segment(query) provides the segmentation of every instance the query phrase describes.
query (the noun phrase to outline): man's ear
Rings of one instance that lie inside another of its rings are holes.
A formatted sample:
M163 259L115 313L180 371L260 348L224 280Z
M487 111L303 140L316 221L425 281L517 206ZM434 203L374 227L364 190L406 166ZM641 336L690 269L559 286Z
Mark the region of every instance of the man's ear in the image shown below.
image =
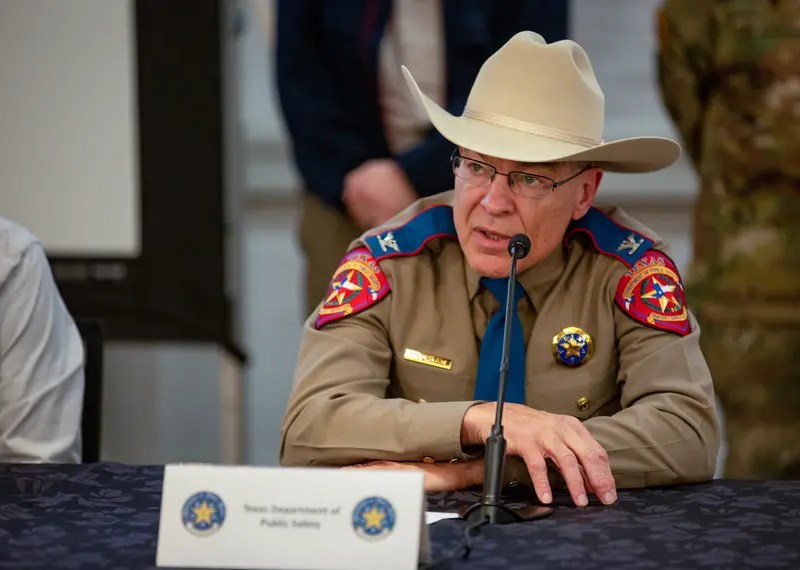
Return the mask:
M583 180L581 188L581 193L573 211L572 220L578 220L584 216L593 203L603 176L603 169L596 167L590 169L582 176Z

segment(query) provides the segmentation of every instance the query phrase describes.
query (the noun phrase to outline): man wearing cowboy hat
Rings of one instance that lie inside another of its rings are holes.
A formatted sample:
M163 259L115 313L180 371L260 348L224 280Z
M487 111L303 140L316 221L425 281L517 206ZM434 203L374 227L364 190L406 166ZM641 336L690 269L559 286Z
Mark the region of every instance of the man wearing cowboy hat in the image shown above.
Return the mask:
M406 69L406 77L436 129L457 146L452 156L455 190L420 201L394 219L356 240L342 261L320 306L307 323L296 369L296 385L284 418L281 460L284 465L347 465L424 470L428 490L449 490L481 483L484 472L479 453L493 423L510 258L507 249L510 236L524 232L533 242L528 255L519 261L514 291L510 366L504 424L509 456L506 478L532 485L542 503L552 502L551 480L563 479L576 505L585 506L591 493L606 504L616 501L616 488L710 480L713 472L719 439L711 379L698 345L699 328L686 306L681 279L664 243L654 233L615 208L602 211L591 206L604 171L649 172L670 165L681 152L674 141L651 137L602 142L604 98L584 49L570 40L547 44L537 34L522 31L483 64L461 117L451 116L422 93Z

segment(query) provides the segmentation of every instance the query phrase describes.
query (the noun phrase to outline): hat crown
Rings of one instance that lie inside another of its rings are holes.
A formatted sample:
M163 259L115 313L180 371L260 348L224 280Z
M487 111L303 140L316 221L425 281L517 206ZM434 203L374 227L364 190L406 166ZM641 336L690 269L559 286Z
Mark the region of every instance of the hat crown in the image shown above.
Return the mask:
M589 161L613 172L649 172L663 168L675 162L680 155L680 146L668 138L647 136L631 137L608 142L602 140L604 117L604 97L586 53L577 43L567 40L547 44L541 36L532 32L519 32L483 64L475 80L462 115L455 117L423 93L407 68L402 67L403 74L436 129L453 144L491 157L529 163L569 161Z
M604 121L604 96L587 55L581 46L569 39L547 44L539 34L527 31L518 33L484 63L476 78L467 101L464 115L491 122L504 123L511 128L549 132L556 138L572 139L598 145L602 140Z

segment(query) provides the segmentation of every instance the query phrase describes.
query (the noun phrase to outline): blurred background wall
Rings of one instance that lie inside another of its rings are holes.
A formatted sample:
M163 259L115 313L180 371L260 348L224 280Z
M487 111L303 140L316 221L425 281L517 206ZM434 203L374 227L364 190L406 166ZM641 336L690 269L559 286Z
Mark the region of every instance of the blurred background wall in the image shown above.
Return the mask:
M170 461L239 461L267 465L276 464L280 423L290 387L301 324L303 270L296 239L298 180L291 163L273 83L274 5L268 0L224 0L221 5L220 36L223 65L222 82L225 167L224 180L229 263L227 287L234 304L234 334L249 357L240 380L232 380L225 350L211 342L110 342L104 377L103 458L138 463L160 463ZM657 0L572 0L571 35L587 49L607 98L606 139L644 134L675 136L655 89L654 17ZM661 173L644 176L606 175L599 199L601 203L617 203L672 242L676 264L685 271L690 255L690 211L697 181L684 160ZM77 50L96 55L93 67L113 66L120 73L119 58L133 57L133 0L70 0L68 12L85 16L53 23ZM17 193L26 191L5 179L0 188L0 215L11 217L21 212ZM0 11L42 9L50 0L3 0ZM30 43L22 29L15 36L2 37L3 50ZM19 123L12 134L3 126L0 144L12 144L21 131L38 127ZM34 213L17 219L35 231L45 229ZM136 164L135 145L128 162L116 166L120 180L130 179L126 164ZM136 120L136 100L114 120ZM118 35L109 41L117 51L102 48L100 40L113 29ZM44 242L51 253L64 246L56 237ZM86 67L86 61L65 59L63 66ZM56 42L56 36L40 36L36 42ZM0 87L9 76L0 67ZM186 11L186 26L192 26L192 14ZM48 208L47 200L37 200L41 208ZM0 90L0 109L7 103ZM62 68L65 83L71 74ZM123 89L118 99L130 94Z

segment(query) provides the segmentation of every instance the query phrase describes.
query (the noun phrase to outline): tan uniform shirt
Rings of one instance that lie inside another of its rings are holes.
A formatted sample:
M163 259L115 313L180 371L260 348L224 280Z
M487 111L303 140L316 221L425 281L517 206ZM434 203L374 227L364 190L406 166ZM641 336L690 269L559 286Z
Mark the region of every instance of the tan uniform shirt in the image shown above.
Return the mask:
M473 401L480 342L489 316L499 306L468 265L457 240L435 238L418 255L385 259L379 262L391 285L391 293L368 309L314 329L314 315L306 324L296 371L296 385L283 422L281 460L284 465L348 464L374 459L417 461L429 456L441 462L466 457L460 443L461 420ZM615 305L614 296L618 283L629 267L614 258L597 252L588 239L578 237L517 277L528 295L518 305L526 339L526 404L536 409L577 417L609 454L612 471L620 488L708 480L712 477L719 440L712 381L698 345L699 327L691 316L692 333L684 336L651 328L635 321ZM553 337L568 326L578 326L590 334L594 344L593 356L581 367L571 368L557 362L553 355ZM449 371L404 359L406 348L453 361ZM385 227L394 227L433 203L450 203L451 192L419 201ZM654 233L615 208L606 212L617 222L653 238ZM529 482L521 460L514 460L507 469L507 476ZM655 248L668 254L664 243L655 238Z

